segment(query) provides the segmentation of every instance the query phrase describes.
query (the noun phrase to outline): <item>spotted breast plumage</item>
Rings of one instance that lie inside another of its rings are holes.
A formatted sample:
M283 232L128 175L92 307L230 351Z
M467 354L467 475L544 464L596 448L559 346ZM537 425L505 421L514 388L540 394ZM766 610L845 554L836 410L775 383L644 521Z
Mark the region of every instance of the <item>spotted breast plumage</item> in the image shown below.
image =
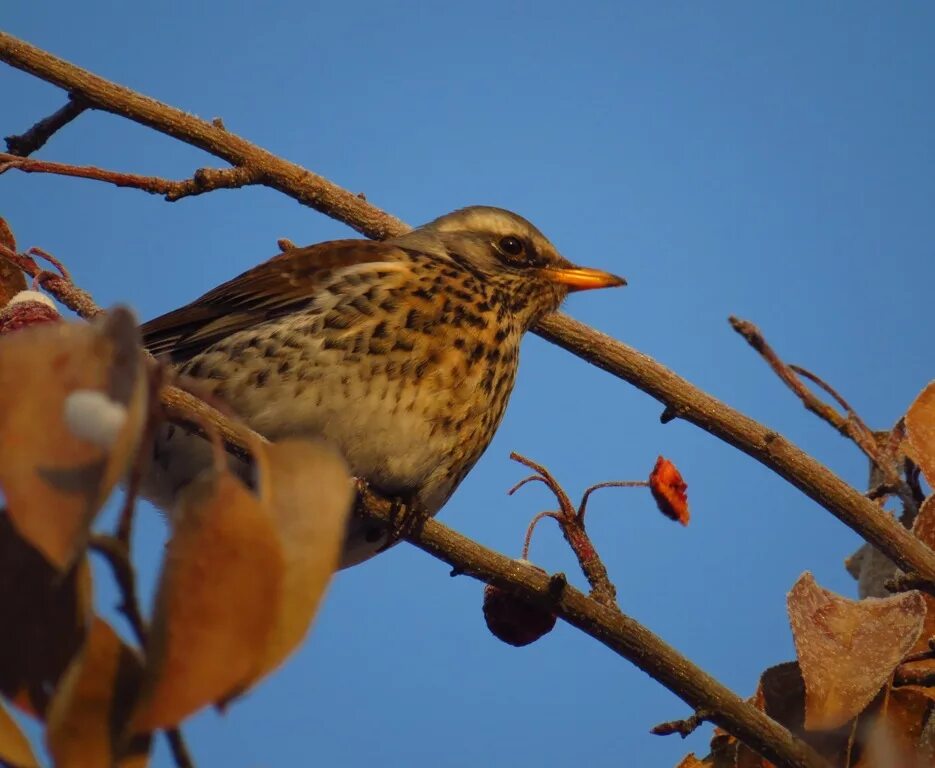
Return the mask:
M184 306L143 326L145 344L155 355L166 355L182 375L195 379L230 406L250 427L272 440L292 435L327 440L343 454L353 472L384 494L411 499L423 512L435 515L485 450L499 424L513 386L522 334L542 315L556 309L569 291L626 284L622 279L602 271L577 267L566 261L531 223L507 210L480 206L458 210L391 241L343 240L288 250ZM205 441L171 425L155 436L154 460L144 480L144 494L161 506L169 508L176 492L211 462ZM349 531L344 566L365 560L385 543L384 532L355 518Z

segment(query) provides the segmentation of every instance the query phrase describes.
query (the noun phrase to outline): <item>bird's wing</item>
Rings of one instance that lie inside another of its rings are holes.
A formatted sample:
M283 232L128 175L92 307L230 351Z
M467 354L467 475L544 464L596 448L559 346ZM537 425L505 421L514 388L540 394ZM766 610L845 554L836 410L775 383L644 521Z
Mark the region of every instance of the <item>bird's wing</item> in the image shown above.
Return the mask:
M338 240L286 251L251 269L210 291L189 304L152 320L141 326L145 347L155 355L168 354L176 362L184 360L231 334L298 309L312 301L321 285L337 271L351 267L383 263L391 268L406 262L408 251L387 243L364 240Z

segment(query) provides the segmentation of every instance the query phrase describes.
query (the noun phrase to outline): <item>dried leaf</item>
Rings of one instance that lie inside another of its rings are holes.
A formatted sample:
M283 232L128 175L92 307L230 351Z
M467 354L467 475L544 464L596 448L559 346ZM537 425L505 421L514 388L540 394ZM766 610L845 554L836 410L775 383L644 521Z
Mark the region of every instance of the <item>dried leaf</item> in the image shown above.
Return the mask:
M909 407L905 417L905 423L911 458L920 467L930 486L935 487L935 381L928 384Z
M660 511L666 516L687 526L690 516L686 491L688 487L675 465L660 455L649 477L650 489Z
M354 487L345 461L330 449L320 444L294 439L267 446L259 460L261 493L268 498L268 505L282 549L285 567L279 608L256 672L257 678L278 666L303 640L334 572L339 564L349 515L354 497Z
M0 701L0 765L9 766L13 768L39 768L39 764L29 742L13 718Z
M146 765L149 746L148 735L135 739L126 745L122 733L139 689L142 667L139 656L122 641L105 621L95 617L85 646L62 677L48 710L47 745L57 768L95 768L117 764L123 768L141 768Z
M63 575L17 533L7 515L0 510L0 659L0 691L26 712L42 717L51 693L62 674L84 642L91 613L91 583L90 570L84 558Z
M896 688L887 691L881 699L878 709L868 718L869 722L862 724L862 747L860 759L852 768L923 768L935 764L935 754L931 751L930 746L923 743L923 732L929 715L930 700L921 693L905 688Z
M807 572L795 584L788 597L788 609L801 670L805 685L805 728L809 730L827 730L842 726L860 713L871 701L920 635L925 617L925 604L920 593L912 592L887 598L870 598L860 601L848 600L819 587Z
M27 288L26 280L22 271L14 264L0 254L0 307L5 306L10 299L19 292ZM12 251L16 252L16 243L11 229L4 219L0 217L0 245L5 246Z
M782 724L796 736L802 739L823 756L833 765L843 765L848 752L852 731L850 722L837 730L819 731L805 731L805 706L806 698L804 681L798 662L786 662L769 668L761 675L754 701L755 705L773 719Z
M226 702L246 688L255 678L259 660L266 652L270 629L280 611L284 564L280 541L271 516L257 498L234 475L209 470L181 492L173 533L166 550L155 606L140 702L130 726L134 734L174 726L190 714L209 704Z
M684 757L676 767L677 768L712 768L713 764L706 760L704 761L699 760L693 753L690 753Z
M84 546L91 521L132 459L144 421L146 386L136 321L128 310L117 308L97 324L43 324L0 337L0 456L0 487L5 495L9 514L18 531L59 568L65 570ZM109 404L110 444L104 444L101 430L92 429L97 414L80 401L90 391ZM114 427L114 410L122 410L123 418Z

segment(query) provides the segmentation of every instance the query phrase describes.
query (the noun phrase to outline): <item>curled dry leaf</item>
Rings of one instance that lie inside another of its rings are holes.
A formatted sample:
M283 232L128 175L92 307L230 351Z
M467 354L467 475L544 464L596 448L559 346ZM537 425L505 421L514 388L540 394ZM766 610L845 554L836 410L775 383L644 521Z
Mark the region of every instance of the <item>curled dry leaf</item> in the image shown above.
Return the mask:
M917 397L908 410L905 417L906 432L910 450L908 452L915 463L920 467L930 486L935 487L935 381L929 383Z
M28 740L1 701L0 703L0 764L12 768L39 768L39 764L31 747Z
M860 601L847 600L818 586L807 572L797 582L788 595L788 609L799 662L805 686L805 726L809 731L834 729L850 721L868 705L918 638L922 630L926 609L922 596L915 591L887 598L870 598Z
M64 674L49 706L46 736L47 746L57 768L94 768L117 765L121 768L141 768L146 765L149 747L148 735L128 741L123 736L123 730L139 689L142 667L139 656L123 642L105 621L95 617L85 645Z
M259 659L264 658L270 629L279 611L283 584L284 556L270 513L241 481L228 472L207 471L181 492L171 538L167 545L155 603L141 694L130 728L133 734L171 727L202 707L227 701L244 690L255 678Z
M136 449L146 414L146 379L136 322L131 312L118 307L96 323L56 323L27 328L0 338L0 456L0 486L6 498L9 515L19 532L60 569L66 569L84 546L93 518L128 466ZM114 406L106 415L111 419L115 408L126 414L116 429L111 421L112 441L108 447L89 439L95 414L84 408L84 420L76 419L74 406L66 406L76 392L95 392Z
M666 516L684 525L688 524L690 517L687 496L687 484L673 463L663 457L659 456L649 478L650 489L660 511Z
M278 610L255 676L259 678L278 666L303 640L331 578L339 564L349 516L354 497L353 480L343 459L324 445L294 438L265 446L258 458L261 494L268 503L274 526L282 548L284 571Z
M914 522L912 530L914 535L930 547L935 548L935 494L926 499L921 506ZM922 595L927 607L926 615L922 631L917 641L909 650L910 654L918 653L929 650L929 639L935 636L935 597L923 592ZM906 668L918 674L935 673L935 659L926 659L910 663ZM931 699L935 699L935 688L928 686L903 686L907 690L911 689Z
M198 709L211 703L226 704L280 664L304 638L339 561L355 491L345 461L323 445L301 440L287 440L274 445L256 446L259 498L232 475L208 473L183 491L156 601L144 690L132 727L137 731L173 726Z
M92 593L90 570L84 557L63 575L49 563L43 555L17 533L8 516L0 510L0 660L0 692L25 711L38 717L44 716L50 695L65 670L84 643L91 614Z

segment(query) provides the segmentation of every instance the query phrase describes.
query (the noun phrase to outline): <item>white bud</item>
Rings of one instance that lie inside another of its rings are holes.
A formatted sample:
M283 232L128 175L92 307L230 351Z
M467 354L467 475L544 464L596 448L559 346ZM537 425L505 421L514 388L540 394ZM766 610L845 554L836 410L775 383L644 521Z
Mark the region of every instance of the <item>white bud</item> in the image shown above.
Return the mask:
M38 291L30 290L23 290L14 295L7 304L8 307L20 303L35 302L43 304L53 309L56 309L54 301L46 294Z
M110 399L105 393L97 390L75 390L66 397L64 408L65 422L74 435L104 449L109 449L115 442L127 419L127 410L123 405Z

